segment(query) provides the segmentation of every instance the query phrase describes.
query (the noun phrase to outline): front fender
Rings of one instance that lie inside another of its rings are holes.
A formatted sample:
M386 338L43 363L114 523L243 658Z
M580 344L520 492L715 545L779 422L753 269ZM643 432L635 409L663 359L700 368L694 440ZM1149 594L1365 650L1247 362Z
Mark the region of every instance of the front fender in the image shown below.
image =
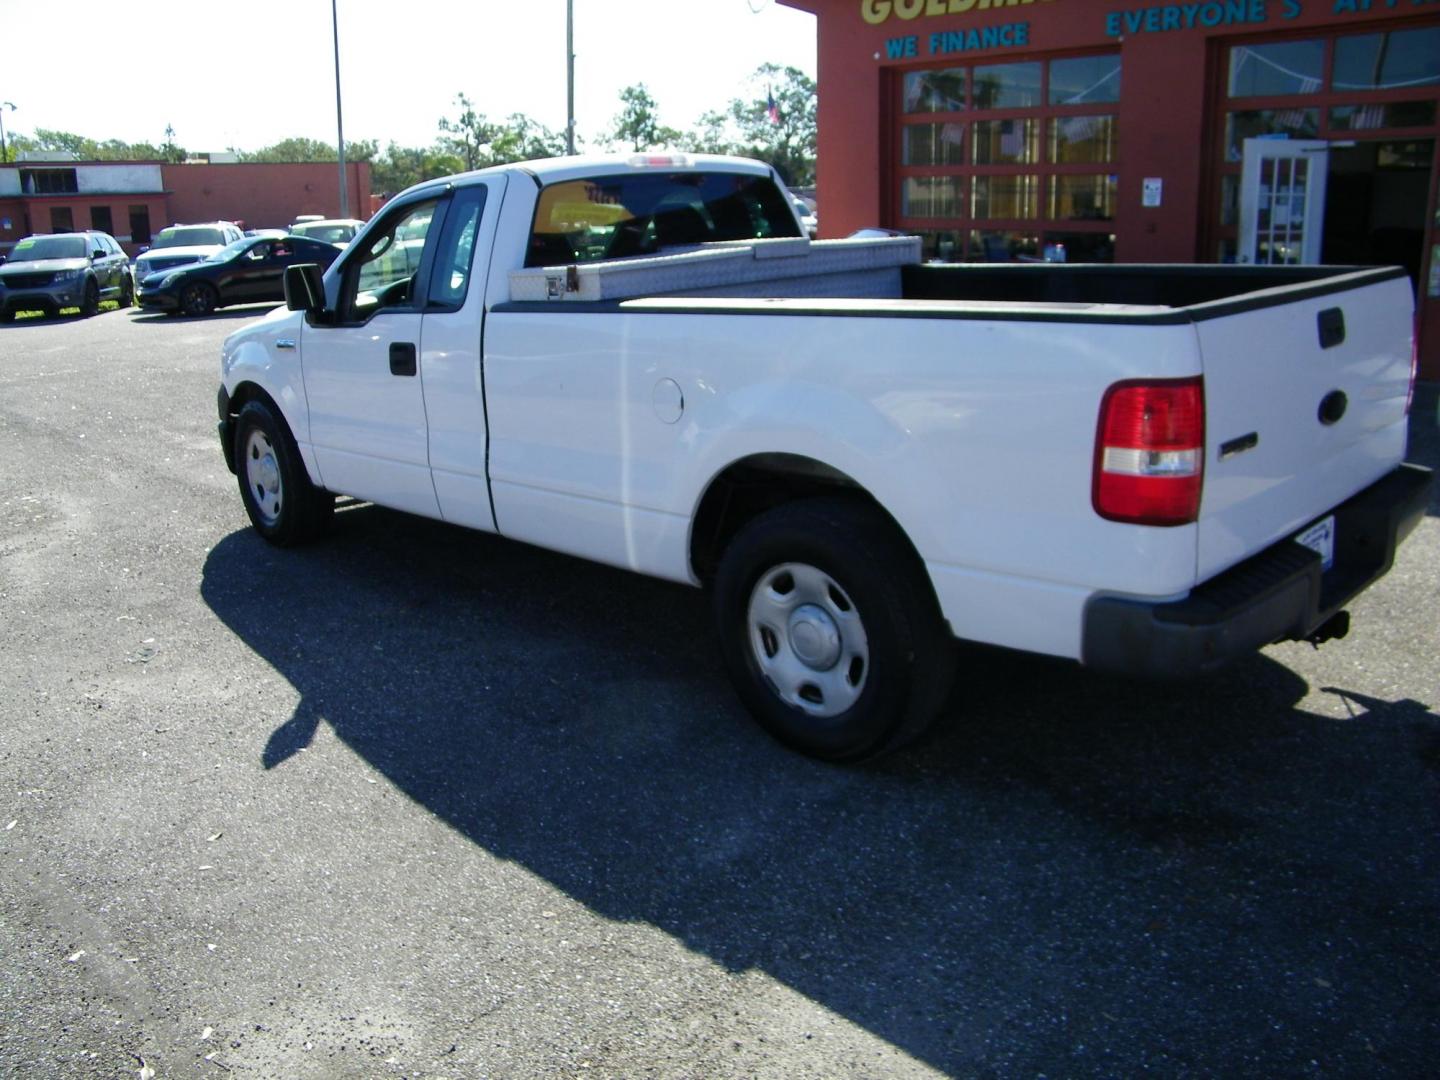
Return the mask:
M313 483L324 486L311 446L308 403L305 393L301 355L304 325L302 313L278 309L257 323L244 327L227 338L222 348L222 386L233 403L258 395L268 398L279 411L295 440Z

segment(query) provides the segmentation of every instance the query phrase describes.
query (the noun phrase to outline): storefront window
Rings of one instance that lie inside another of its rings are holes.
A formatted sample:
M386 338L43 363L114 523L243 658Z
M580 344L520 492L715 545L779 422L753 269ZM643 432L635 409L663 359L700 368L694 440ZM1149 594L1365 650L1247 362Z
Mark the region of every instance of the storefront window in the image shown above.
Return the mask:
M1082 262L1089 263L1114 261L1115 233L1075 232L1045 232L1042 257L1047 261L1058 262Z
M1033 219L1039 217L1039 177L1032 175L1014 176L978 176L974 178L972 216L976 219Z
M911 72L906 74L904 81L904 112L909 113L956 111L965 109L967 71L964 67L946 70Z
M974 69L974 108L979 109L1028 108L1041 105L1041 86L1042 64L1038 62L1019 63L979 66Z
M1048 99L1050 105L1072 105L1119 102L1120 94L1120 61L1117 55L1107 55L1056 60L1050 64Z
M963 163L964 123L934 123L930 124L911 124L904 127L904 143L901 163L908 166L917 165L950 165Z
M1227 115L1225 140L1227 160L1237 162L1242 160L1244 139L1268 136L1287 138L1315 138L1319 131L1320 109L1259 110L1231 113Z
M1100 164L1114 162L1118 155L1117 124L1114 116L1063 116L1049 120L1049 161L1058 164Z
M1117 176L1060 175L1051 179L1048 217L1054 220L1113 220L1116 198Z
M964 198L963 193L963 180L959 177L911 177L905 179L902 188L901 214L906 217L925 218L955 218L963 215Z
M1315 93L1321 89L1323 77L1324 43L1321 39L1240 46L1230 49L1229 96L1234 97L1252 97Z
M959 260L963 251L963 238L953 230L922 230L917 233L922 242L922 259L929 261L954 262Z
M974 163L978 165L1021 164L1030 164L1038 161L1038 121L1030 118L1017 119L977 121L974 125Z
M1006 261L1029 259L1113 261L1117 180L1119 161L1117 104L1120 96L1121 59L1116 52L898 74L898 224L924 235L926 257L939 260ZM967 110L965 121L933 114ZM1037 231L1009 231L995 227L1003 224ZM1054 239L1044 229L1046 220L1055 224ZM914 113L932 114L920 121Z
M1037 261L1040 253L1040 238L1036 234L996 231L977 231L970 232L970 261L997 262L1024 261Z
M1339 91L1440 86L1440 26L1426 29L1398 31L1343 37L1336 40L1332 88Z
M1436 101L1393 102L1365 105L1353 105L1333 107L1329 112L1330 127L1334 131L1359 131L1385 128L1428 127L1435 123L1437 112Z

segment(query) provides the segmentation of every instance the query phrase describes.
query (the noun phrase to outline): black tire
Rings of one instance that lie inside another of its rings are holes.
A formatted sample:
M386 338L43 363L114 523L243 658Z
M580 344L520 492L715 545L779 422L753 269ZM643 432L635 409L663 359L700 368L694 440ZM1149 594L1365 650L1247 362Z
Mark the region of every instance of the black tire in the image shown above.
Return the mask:
M134 303L134 292L133 283L128 272L122 280L118 306L119 309L127 309L133 307Z
M724 552L714 582L714 607L723 657L739 696L761 725L785 745L828 761L856 761L902 745L924 733L944 702L953 674L954 649L923 566L894 524L877 509L857 498L823 497L783 505L754 518L741 529Z
M0 310L0 323L12 323L15 321L16 313L12 311L6 311Z
M98 313L100 301L98 283L92 278L88 278L85 284L83 298L80 308L80 316L88 318Z
M263 538L277 546L285 547L305 543L322 533L333 516L334 495L312 485L288 426L267 403L256 400L244 404L235 421L234 461L242 500L251 522Z
M186 315L195 316L210 315L215 309L219 300L215 291L209 284L201 282L193 282L184 286L179 299L181 309Z

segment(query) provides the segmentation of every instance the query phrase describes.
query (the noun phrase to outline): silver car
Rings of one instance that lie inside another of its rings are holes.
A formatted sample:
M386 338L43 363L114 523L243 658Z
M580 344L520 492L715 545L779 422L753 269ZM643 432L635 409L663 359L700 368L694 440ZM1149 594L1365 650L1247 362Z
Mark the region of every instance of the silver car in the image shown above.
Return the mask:
M39 311L50 317L67 308L78 308L82 316L95 315L102 300L117 300L122 308L132 306L134 293L128 258L114 238L100 231L29 236L17 242L0 271L0 322L12 322L18 312Z

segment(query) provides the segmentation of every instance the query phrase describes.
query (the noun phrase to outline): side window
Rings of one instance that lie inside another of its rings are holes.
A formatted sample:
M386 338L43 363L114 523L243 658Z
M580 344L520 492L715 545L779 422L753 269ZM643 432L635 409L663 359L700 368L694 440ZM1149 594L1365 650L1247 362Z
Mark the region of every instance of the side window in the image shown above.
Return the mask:
M455 196L447 214L443 232L437 248L427 310L456 311L463 305L467 295L475 251L475 241L485 202L486 188L478 185L460 190Z
M246 260L257 262L262 261L270 254L270 244L262 242L254 245L247 250L245 256Z
M423 257L431 222L439 205L437 199L411 205L391 216L381 228L371 233L366 244L348 263L340 305L341 317L348 321L364 321L382 309L411 308L414 302L415 282Z

